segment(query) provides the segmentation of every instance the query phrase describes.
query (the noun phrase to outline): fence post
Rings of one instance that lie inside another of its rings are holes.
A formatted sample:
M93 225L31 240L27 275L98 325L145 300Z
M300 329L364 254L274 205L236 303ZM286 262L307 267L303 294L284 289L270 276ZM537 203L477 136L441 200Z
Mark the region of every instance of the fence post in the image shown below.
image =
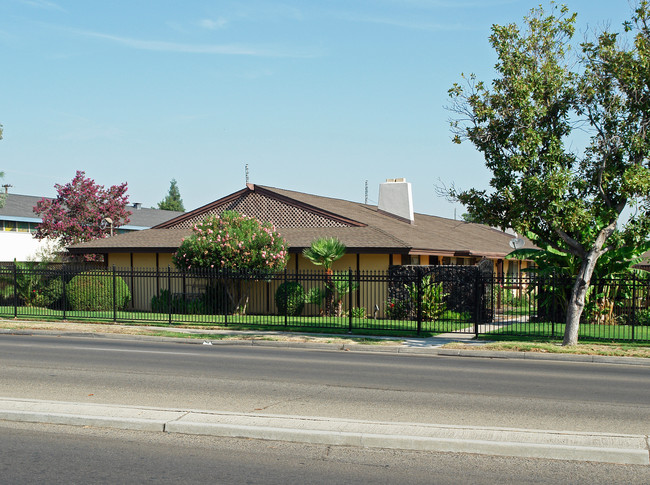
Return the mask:
M287 269L285 265L284 272L284 283L283 281L285 291L284 292L285 305L284 318L284 323L285 327L288 326L288 298L287 277Z
M184 266L182 269L181 267L182 283L182 291L183 301L186 301L187 299L186 277L185 269Z
M116 292L117 294L116 275L116 267L114 264L112 268L113 280L113 321L116 322L117 320L117 297Z
M67 287L66 280L66 275L65 266L66 265L62 264L61 269L61 277L63 284L63 300L62 304L63 308L63 319L65 322L66 318L67 302L66 285Z
M171 269L169 265L168 264L167 273L168 295L169 295L168 302L168 312L169 320L168 320L170 327L172 323L172 301L171 280Z
M475 287L474 292L475 298L474 321L474 328L475 338L478 339L479 331L481 309L482 297L482 289L481 285L482 281L480 272L478 268L476 268L475 273Z
M422 279L421 275L418 275L417 286L417 333L418 337L421 333L422 321Z
M14 260L13 269L13 274L14 296L14 318L17 318L17 303L18 299L17 294L17 267L16 260Z
M348 293L349 293L348 311L349 317L349 326L348 333L352 333L353 327L353 318L352 311L353 301L352 294L353 276L351 267L349 267L349 280L348 278L349 289Z
M632 313L631 317L632 325L631 340L634 341L635 339L636 316L637 295L636 288L636 273L633 273L632 277L633 277L632 284L633 282L633 288L632 309Z
M557 312L557 290L558 292L557 284L557 280L556 273L554 270L551 274L551 290L552 302L551 309L552 307L551 324L551 336L555 338L555 323Z
M225 282L224 283L222 286L223 288L222 292L223 292L223 302L224 324L226 326L228 326L228 315L229 307L227 290L227 286ZM228 275L229 271L231 270L226 270ZM224 280L225 281L225 277Z

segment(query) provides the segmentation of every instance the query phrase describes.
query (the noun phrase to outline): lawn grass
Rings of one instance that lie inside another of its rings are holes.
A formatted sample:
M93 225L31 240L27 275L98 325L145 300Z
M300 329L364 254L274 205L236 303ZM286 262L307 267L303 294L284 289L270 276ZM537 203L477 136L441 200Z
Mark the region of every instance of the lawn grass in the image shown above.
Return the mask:
M452 343L445 345L445 348L450 348L466 350L480 350L499 351L543 353L585 355L595 355L621 357L633 357L650 358L650 347L647 342L643 343L597 342L581 341L577 345L568 347L561 346L558 340L549 342L548 339L523 338L519 337L516 341L513 336L513 341L497 341L480 346L470 345L463 343Z
M547 322L535 323L525 322L523 323L513 323L488 333L480 334L478 338L486 340L522 340L526 338L544 338L561 340L564 335L565 323L551 323ZM607 341L650 341L650 327L646 326L618 325L596 325L581 322L579 330L579 341Z
M410 320L373 319L369 318L352 318L351 331L349 317L300 316L290 317L271 315L197 315L175 314L170 315L166 313L142 312L119 310L114 315L113 311L65 311L65 320L75 321L90 321L100 323L119 323L125 325L144 325L161 327L180 326L194 328L242 330L276 331L343 334L353 333L359 335L398 336L417 336L417 322ZM433 322L422 322L420 337L431 337L443 332L451 332L471 328L473 324L462 318L467 316L448 312L442 317L453 321L441 320ZM18 307L16 317L27 320L59 321L64 320L64 311L45 308L27 307ZM0 317L10 318L14 317L14 307L0 307Z
M432 337L441 333L454 332L473 333L473 325L467 316L446 311L441 319L434 322L422 322L421 331L417 334L417 322L412 320L400 320L361 318L353 318L351 328L348 316L340 317L308 316L289 317L274 315L198 315L172 314L160 313L120 310L114 315L112 311L65 311L65 320L76 321L91 321L101 323L118 323L126 325L145 325L166 328L178 326L192 328L295 332L368 335L402 337ZM505 341L534 339L559 340L563 338L565 325L561 323L537 322L514 322L487 333L480 334L478 339ZM579 340L585 342L616 341L650 341L650 326L612 325L592 325L583 323L580 327ZM37 307L17 307L17 317L28 320L59 321L64 319L63 311ZM0 318L14 318L14 306L0 306Z

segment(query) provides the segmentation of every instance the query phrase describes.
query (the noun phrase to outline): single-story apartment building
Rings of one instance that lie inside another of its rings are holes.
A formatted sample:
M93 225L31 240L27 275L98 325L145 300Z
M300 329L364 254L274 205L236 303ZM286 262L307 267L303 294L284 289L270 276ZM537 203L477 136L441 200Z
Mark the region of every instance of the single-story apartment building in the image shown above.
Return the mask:
M484 225L418 213L413 210L411 184L402 179L392 179L380 185L378 205L372 205L289 190L253 184L192 211L181 214L146 230L116 235L112 237L78 244L67 248L73 254L103 254L108 265L120 268L166 268L172 264L172 257L184 238L191 236L193 226L209 215L218 215L227 210L232 210L273 224L288 243L290 256L288 270L317 269L314 265L302 256L303 249L309 247L313 240L323 237L336 237L347 246L347 254L335 263L334 270L354 269L363 271L386 270L392 265L471 265L485 258L492 260L496 273L517 274L521 268L521 262L503 259L511 250L512 235ZM533 247L528 240L525 247Z

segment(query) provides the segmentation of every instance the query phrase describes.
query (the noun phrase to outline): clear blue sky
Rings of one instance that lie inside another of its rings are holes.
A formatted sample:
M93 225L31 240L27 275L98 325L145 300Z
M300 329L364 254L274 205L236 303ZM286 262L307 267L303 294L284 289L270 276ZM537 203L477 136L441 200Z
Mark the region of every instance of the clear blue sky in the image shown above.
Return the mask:
M15 194L54 196L54 183L67 183L78 169L105 186L127 181L131 201L154 207L166 194L172 177L176 179L188 211L245 187L245 164L249 164L250 182L362 202L367 179L370 202L376 202L379 184L387 178L404 177L413 184L415 211L453 218L455 206L435 196L434 187L438 180L462 187L486 187L488 178L481 156L468 145L457 146L450 142L447 90L463 73L476 72L480 79L491 80L495 58L488 42L491 25L518 21L540 0L263 0L237 1L161 0L1 0L0 5L0 121L4 126L4 140L0 141L0 168ZM617 29L630 13L628 0L568 0L565 4L578 13L579 32L608 23Z

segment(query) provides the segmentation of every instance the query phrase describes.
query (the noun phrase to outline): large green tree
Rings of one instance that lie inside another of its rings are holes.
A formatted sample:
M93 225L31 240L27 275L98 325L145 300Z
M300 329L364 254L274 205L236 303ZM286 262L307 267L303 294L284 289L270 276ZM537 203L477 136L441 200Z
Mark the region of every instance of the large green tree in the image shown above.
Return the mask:
M490 42L497 54L496 77L489 85L469 75L464 85L456 84L449 90L456 119L451 122L455 142L469 141L483 154L487 168L492 172L489 190L451 188L448 195L467 206L469 213L490 225L513 229L520 233L532 233L546 246L574 255L579 263L567 310L563 345L577 344L580 319L593 272L599 258L608 251L641 243L650 233L650 172L648 163L650 114L650 15L647 1L639 2L622 33L605 31L572 50L576 15L552 3L548 11L533 9L520 27L515 24L493 26ZM626 222L621 221L622 211L631 205L634 213Z
M0 193L0 208L4 207L6 196L4 192ZM0 179L4 178L4 172L1 172L0 170Z
M158 203L158 209L174 211L179 211L184 212L185 210L176 179L172 179L170 183L170 187L167 195L162 201Z

